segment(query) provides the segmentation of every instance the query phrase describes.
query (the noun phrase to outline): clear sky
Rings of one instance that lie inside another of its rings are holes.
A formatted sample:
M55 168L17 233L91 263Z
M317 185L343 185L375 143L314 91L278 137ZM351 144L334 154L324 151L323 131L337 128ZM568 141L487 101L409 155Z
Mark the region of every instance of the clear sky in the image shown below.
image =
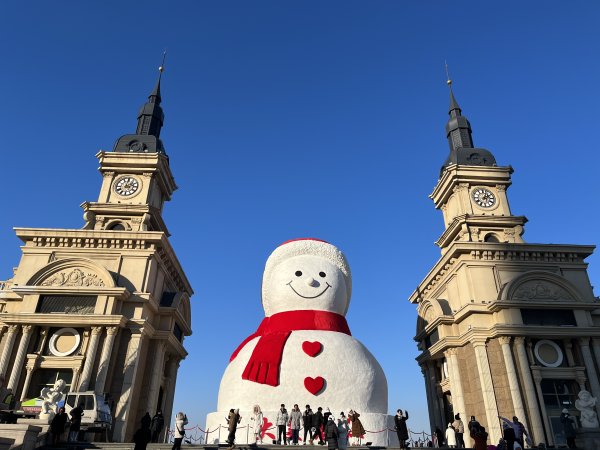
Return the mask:
M355 278L348 320L353 333L379 360L388 377L390 410L408 409L413 431L429 428L423 379L415 359L416 308L406 299L441 254L434 244L443 229L441 214L428 199L448 151L444 130L449 103L443 63L448 61L458 101L471 122L475 144L493 151L499 164L516 168L509 194L513 213L529 217L524 237L527 242L597 244L600 215L598 197L600 74L599 3L583 1L493 2L390 1L201 1L5 2L0 15L0 104L2 205L0 215L0 279L8 279L19 260L19 243L12 226L74 228L84 226L79 203L96 200L101 181L94 155L99 149L111 150L118 136L135 131L137 111L154 85L162 51L168 50L162 93L166 118L162 136L179 189L164 211L172 243L196 293L193 299L193 335L184 341L189 353L179 372L175 410L186 410L192 423L203 424L206 413L215 410L219 381L233 349L256 328L263 316L259 287L265 259L278 244L293 237L314 236L333 242L347 254ZM600 283L600 257L589 257L591 283Z

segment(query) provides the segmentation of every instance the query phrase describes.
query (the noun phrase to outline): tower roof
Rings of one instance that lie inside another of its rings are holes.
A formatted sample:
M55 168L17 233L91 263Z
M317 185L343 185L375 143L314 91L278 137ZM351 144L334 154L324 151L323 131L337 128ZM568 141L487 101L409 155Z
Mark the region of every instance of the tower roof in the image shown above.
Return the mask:
M496 161L492 153L486 149L474 147L472 136L472 131L470 123L466 117L462 115L462 111L454 95L452 87L452 81L448 79L448 84L450 88L450 103L448 113L450 117L446 125L446 133L450 149L450 153L447 158L441 170L452 164L476 166L496 166Z
M140 108L137 119L138 121L135 134L130 134L122 136L118 139L114 147L114 152L122 152L165 153L164 147L160 138L160 134L164 121L164 114L161 105L161 83L162 73L164 69L162 65L159 68L159 75L155 86L148 97L148 101Z

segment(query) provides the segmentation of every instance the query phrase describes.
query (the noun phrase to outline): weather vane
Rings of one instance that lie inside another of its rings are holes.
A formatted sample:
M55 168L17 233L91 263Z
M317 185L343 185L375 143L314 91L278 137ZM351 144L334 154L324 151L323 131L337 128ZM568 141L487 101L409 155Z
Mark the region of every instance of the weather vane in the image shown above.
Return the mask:
M164 66L166 55L166 49L163 53L162 61L161 64L158 69L161 74L164 70Z
M447 85L451 88L452 82L451 78L450 78L448 66L447 61L445 61L445 68L447 81Z

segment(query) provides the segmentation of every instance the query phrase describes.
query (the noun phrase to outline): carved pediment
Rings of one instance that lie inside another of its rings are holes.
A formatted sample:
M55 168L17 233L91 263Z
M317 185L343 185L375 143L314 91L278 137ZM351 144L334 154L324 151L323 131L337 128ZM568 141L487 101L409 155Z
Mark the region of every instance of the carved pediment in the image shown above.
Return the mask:
M535 280L531 280L523 283L515 290L512 296L512 299L517 300L575 300L572 295L563 288L551 282Z
M85 271L78 268L68 269L57 272L40 283L41 286L54 286L77 287L105 287L104 281L96 274L86 269Z

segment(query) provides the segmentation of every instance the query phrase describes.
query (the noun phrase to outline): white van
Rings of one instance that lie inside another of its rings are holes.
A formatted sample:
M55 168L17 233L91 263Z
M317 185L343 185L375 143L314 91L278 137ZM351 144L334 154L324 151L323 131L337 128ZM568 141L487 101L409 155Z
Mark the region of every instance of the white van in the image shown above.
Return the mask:
M110 429L112 425L112 415L109 406L102 395L97 394L92 391L87 391L83 392L69 392L65 401L65 410L67 414L78 405L82 406L84 414L82 417L81 426L81 431L102 431Z

